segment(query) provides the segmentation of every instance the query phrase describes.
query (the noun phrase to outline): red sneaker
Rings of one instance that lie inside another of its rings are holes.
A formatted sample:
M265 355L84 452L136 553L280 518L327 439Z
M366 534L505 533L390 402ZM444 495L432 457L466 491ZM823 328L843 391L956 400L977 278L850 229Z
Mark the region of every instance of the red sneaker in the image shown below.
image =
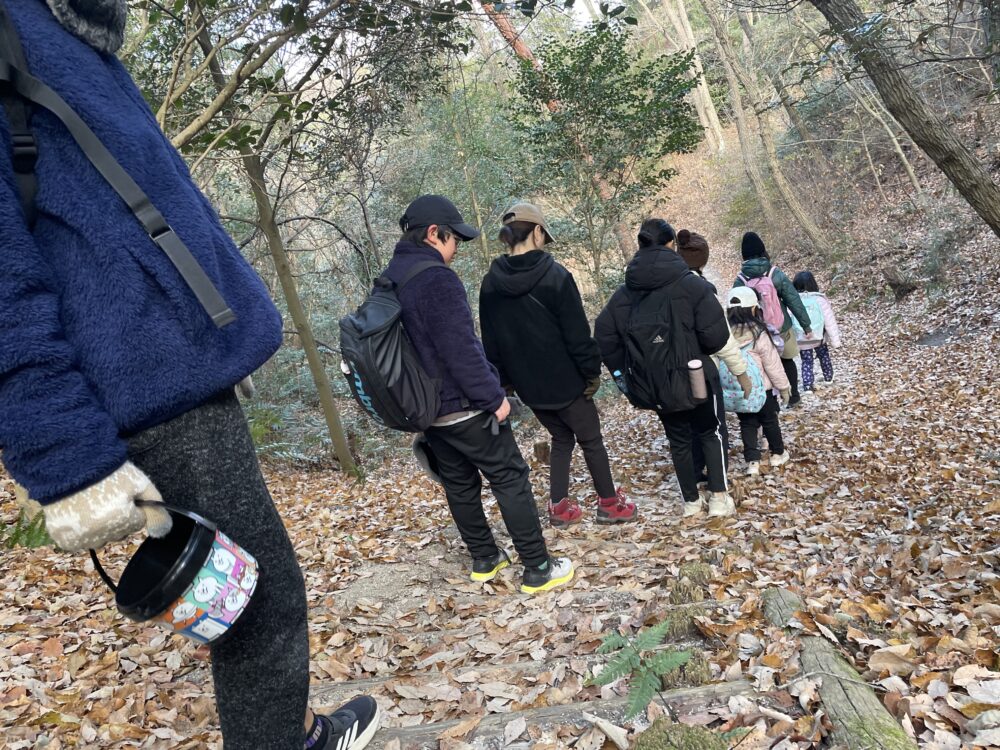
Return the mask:
M600 498L598 503L597 516L596 520L598 524L613 524L630 522L637 518L637 508L635 504L628 501L622 489L618 489L616 496L609 498Z
M582 511L576 501L567 497L554 504L550 503L549 508L549 514L550 524L554 527L564 527L580 522L582 518Z

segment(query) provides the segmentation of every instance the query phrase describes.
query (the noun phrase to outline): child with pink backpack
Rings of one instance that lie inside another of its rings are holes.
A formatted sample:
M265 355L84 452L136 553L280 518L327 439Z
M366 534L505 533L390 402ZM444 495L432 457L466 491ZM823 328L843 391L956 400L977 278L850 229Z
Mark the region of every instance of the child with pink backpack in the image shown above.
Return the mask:
M741 240L741 251L743 262L740 273L734 283L734 288L745 285L754 289L760 299L760 308L764 324L778 332L784 343L779 357L791 389L788 407L793 407L801 401L798 386L798 372L794 359L799 353L797 337L792 328L792 315L801 324L803 340L809 340L813 337L810 317L794 285L780 269L772 265L764 244L760 237L754 232L746 232Z

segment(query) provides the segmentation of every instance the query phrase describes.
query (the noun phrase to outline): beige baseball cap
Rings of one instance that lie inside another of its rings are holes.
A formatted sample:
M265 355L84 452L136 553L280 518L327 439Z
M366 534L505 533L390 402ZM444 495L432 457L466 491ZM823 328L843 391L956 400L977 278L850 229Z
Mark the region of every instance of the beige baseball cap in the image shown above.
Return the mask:
M553 242L554 238L546 223L543 215L540 209L533 204L523 202L512 205L502 217L502 223L506 225L516 221L521 221L533 223L541 226L546 236L545 244Z

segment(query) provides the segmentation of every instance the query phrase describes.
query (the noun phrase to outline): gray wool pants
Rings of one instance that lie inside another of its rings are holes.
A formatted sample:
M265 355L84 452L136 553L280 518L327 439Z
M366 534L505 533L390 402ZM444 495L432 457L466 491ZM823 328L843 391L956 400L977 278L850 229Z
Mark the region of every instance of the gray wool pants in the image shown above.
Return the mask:
M304 580L288 535L263 480L242 409L233 391L229 389L179 417L128 438L129 459L151 478L166 502L204 515L257 559L261 575L250 605L221 643L212 647L212 666L219 716L226 750L301 750L305 740L303 724L308 698L309 660Z

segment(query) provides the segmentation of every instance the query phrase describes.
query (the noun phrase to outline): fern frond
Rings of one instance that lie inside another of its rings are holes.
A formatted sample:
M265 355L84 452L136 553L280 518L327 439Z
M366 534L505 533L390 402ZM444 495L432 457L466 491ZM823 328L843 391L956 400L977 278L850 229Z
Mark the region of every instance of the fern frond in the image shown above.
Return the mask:
M675 651L671 650L657 653L649 658L646 663L653 672L659 676L664 676L676 670L689 661L692 655L691 651L687 650Z
M663 643L672 624L669 618L656 625L641 631L633 640L633 646L640 651L648 650L657 647Z
M600 654L606 654L620 649L627 645L628 640L615 630L605 636L600 646L595 653Z
M660 687L660 677L650 669L644 666L638 669L635 675L635 679L631 682L625 718L630 719L636 717L645 710Z
M631 675L640 665L640 659L638 655L631 651L623 651L613 657L605 666L600 673L592 678L592 683L598 685L607 685L623 677Z

